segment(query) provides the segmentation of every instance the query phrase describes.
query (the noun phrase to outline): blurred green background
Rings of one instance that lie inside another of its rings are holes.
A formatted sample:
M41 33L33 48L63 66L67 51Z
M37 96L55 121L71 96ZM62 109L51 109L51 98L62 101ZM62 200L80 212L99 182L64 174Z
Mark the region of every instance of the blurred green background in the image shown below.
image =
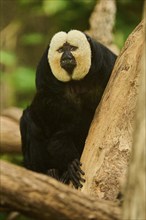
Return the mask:
M82 31L89 29L89 18L93 10L97 0L0 0L1 11L0 16L0 40L1 45L0 58L0 70L1 76L0 80L1 94L1 110L11 106L15 106L25 108L31 101L35 92L35 71L40 58L54 33L61 31L67 31L71 29L78 29ZM114 29L114 41L121 49L128 36L141 20L142 18L144 0L116 0L117 8L116 23ZM2 158L20 164L22 160L21 156L15 156L3 155ZM7 219L6 214L0 214L0 220ZM17 219L22 220L27 219L23 216L19 216Z
M36 67L42 54L54 33L62 30L67 31L71 29L78 29L82 31L87 30L89 26L88 20L97 0L1 0L1 6L0 30L1 34L1 49L0 64L1 78L0 82L1 88L1 108L5 108L12 105L24 108L29 104L34 94L35 88L35 73ZM116 44L121 48L130 32L133 30L140 21L142 17L143 0L117 0L117 9L116 24L114 30L114 39Z

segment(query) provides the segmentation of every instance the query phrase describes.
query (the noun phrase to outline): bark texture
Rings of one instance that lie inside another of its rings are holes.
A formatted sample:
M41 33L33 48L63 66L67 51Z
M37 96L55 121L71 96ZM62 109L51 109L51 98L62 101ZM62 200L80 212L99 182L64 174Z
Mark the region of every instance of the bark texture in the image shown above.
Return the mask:
M16 107L9 107L11 108L4 109L1 114L3 116L5 116L9 118L18 123L19 123L20 118L22 114L22 109L20 109Z
M143 52L141 61L138 66L137 71L141 73L141 78L140 83L141 81L140 94L138 100L138 105L136 115L136 120L135 127L133 144L131 161L129 171L128 171L126 187L125 192L125 197L123 211L123 218L121 219L131 219L142 220L146 219L146 165L146 150L145 152L146 140L145 128L146 122L146 100L145 102L146 94L146 83L145 76L146 67L145 69L146 53L144 49L143 48Z
M40 220L78 220L84 219L85 220L116 220L120 219L120 209L116 203L105 201L100 201L85 195L53 179L44 175L35 173L3 161L1 161L1 186L0 190L1 196L0 204L4 207L8 207L14 210L16 210Z
M21 151L21 144L20 135L19 126L18 122L15 122L14 120L4 116L0 116L0 122L1 126L0 133L0 153L20 153Z
M87 32L88 34L96 40L102 43L108 47L114 52L117 54L119 53L119 49L118 48L113 42L113 29L115 24L116 8L116 1L114 0L99 0L96 5L91 15L89 20L90 28Z
M102 199L115 200L120 189L120 184L121 180L124 181L129 163L132 143L132 139L136 105L139 83L139 78L140 72L138 68L142 54L142 50L144 46L144 25L142 21L128 38L116 62L113 72L100 104L97 109L86 142L83 154L81 160L83 164L83 169L85 172L85 177L86 181L81 191Z

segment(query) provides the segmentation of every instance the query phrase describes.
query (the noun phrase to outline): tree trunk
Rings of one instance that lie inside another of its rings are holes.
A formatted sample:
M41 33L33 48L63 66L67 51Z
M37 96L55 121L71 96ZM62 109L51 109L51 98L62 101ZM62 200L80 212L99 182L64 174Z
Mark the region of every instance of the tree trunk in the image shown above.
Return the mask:
M144 46L144 25L142 21L129 37L117 60L109 82L100 104L97 109L86 142L83 154L81 160L83 164L83 169L85 172L85 177L86 181L81 191L95 196L99 198L111 200L115 200L120 189L120 184L121 180L124 181L128 166L131 150L132 142L133 126L135 118L135 113L138 89L140 71L137 70L142 53L141 52Z
M132 154L130 166L129 171L127 176L127 180L124 199L123 216L122 220L123 219L131 219L142 220L146 219L146 184L146 153L145 149L146 143L146 136L145 131L146 119L145 110L146 104L145 100L146 96L145 72L146 71L145 67L146 55L144 49L143 50L142 57L141 61L138 66L137 71L141 73L141 82L140 93L138 101L138 105L137 109L136 120L134 135Z
M1 195L1 199L0 203L2 207L8 207L11 209L16 210L40 220L78 220L84 219L85 220L116 220L120 219L120 209L116 203L105 201L100 201L85 195L84 194L65 185L45 175L35 173L11 164L1 161L1 186L0 191Z
M117 54L119 54L119 50L117 46L113 43L113 29L115 24L116 8L116 1L114 0L99 0L95 6L95 7L90 17L89 21L90 25L90 29L87 31L86 32L92 37L96 40L102 43L112 50L114 52Z

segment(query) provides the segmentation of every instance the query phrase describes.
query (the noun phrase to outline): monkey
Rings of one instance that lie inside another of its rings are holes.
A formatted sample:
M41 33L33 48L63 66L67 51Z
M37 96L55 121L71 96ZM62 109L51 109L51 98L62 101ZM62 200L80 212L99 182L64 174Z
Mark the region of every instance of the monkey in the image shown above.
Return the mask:
M80 159L92 120L96 109L101 99L113 69L117 56L101 43L97 42L86 34L77 30L72 30L68 32L59 32L54 35L41 58L36 70L36 93L31 103L23 112L20 122L20 126L22 145L22 150L24 161L24 166L30 170L48 175L66 184L67 184L71 181L75 188L82 187L85 180L83 177L84 173L81 167L82 166Z

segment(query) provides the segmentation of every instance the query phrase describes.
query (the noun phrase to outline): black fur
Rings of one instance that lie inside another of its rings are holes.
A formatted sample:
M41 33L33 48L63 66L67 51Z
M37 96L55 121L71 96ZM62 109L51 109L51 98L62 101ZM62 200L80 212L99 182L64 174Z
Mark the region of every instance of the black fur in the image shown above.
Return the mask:
M90 125L94 115L95 110L102 96L104 90L108 81L114 65L116 57L112 52L101 44L96 42L88 36L86 36L90 44L92 53L92 64L88 74L82 80L78 81L62 82L57 80L52 73L47 59L48 47L42 57L38 66L36 76L36 84L37 92L30 106L24 110L22 118L21 117L20 127L22 139L22 148L24 159L24 165L25 167L34 171L47 174L65 183L72 181L75 187L77 188L82 186L81 182L85 181L81 178L81 174L84 174L80 167L81 165L79 161L81 156Z

